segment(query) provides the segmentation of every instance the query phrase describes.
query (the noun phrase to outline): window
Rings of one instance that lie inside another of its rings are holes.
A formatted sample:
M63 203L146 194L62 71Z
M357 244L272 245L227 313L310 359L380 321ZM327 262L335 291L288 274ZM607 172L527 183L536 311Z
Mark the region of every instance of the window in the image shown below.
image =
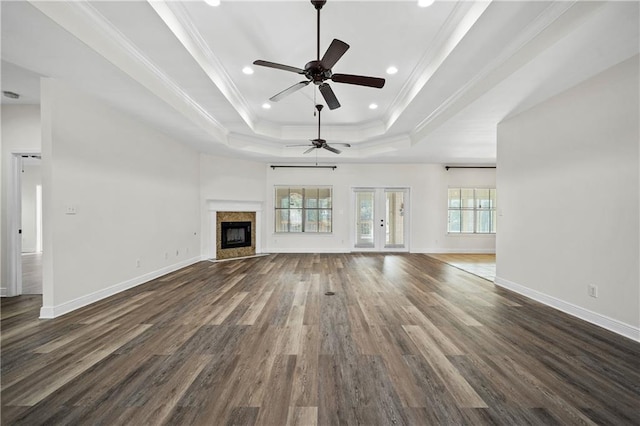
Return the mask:
M496 233L496 190L492 188L481 189L475 188L450 188L448 191L448 233Z
M332 187L323 186L287 187L275 186L275 232L288 233L304 232L309 233L332 233Z

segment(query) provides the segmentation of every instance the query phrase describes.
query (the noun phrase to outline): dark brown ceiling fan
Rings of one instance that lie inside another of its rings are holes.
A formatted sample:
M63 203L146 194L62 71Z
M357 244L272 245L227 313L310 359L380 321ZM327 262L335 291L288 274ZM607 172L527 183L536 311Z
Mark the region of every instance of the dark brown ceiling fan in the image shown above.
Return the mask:
M310 140L312 144L288 145L288 147L306 147L311 146L302 154L306 154L316 149L322 148L330 151L336 154L340 154L341 151L327 144L326 140L321 139L320 135L321 119L321 111L324 106L319 104L315 106L318 112L318 138ZM338 145L346 147L350 147L351 145L347 143L336 143L333 145Z
M320 60L320 12L327 0L310 0L317 11L317 59L309 62L305 65L304 69L262 60L256 60L252 64L297 73L305 76L307 80L295 84L273 96L270 100L276 102L313 82L319 89L328 106L332 110L341 106L336 96L326 80L330 80L337 83L343 83L378 88L383 88L386 79L358 75L333 73L331 69L349 48L349 44L334 38L324 55Z

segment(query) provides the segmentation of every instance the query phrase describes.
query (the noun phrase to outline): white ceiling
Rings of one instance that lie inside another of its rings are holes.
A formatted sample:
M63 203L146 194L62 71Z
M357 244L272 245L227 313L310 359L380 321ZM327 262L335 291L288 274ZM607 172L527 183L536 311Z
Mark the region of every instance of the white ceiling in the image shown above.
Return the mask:
M497 124L506 117L520 112L632 56L639 53L639 2L439 1L427 8L419 8L416 1L352 1L329 0L321 12L321 56L334 37L352 46L333 68L334 73L358 74L387 78L383 90L330 82L343 107L332 111L325 107L322 114L322 137L330 143L351 143L339 156L321 149L303 156L304 147L291 148L286 145L305 143L318 135L313 101L325 104L313 83L275 104L267 99L305 77L293 73L255 66L252 76L241 72L257 58L301 68L316 56L316 11L308 0L270 1L223 0L218 8L194 1L2 2L2 89L22 94L18 101L2 97L2 103L39 103L39 77L55 77L104 100L203 152L269 161L312 162L318 157L331 162L418 162L458 164L495 164ZM393 76L384 72L391 64L400 70ZM261 108L265 102L272 104L269 110Z

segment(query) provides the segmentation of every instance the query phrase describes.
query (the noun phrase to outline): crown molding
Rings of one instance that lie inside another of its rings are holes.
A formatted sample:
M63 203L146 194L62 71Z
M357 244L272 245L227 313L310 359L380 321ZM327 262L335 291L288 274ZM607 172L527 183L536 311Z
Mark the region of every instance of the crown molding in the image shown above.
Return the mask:
M322 136L326 139L343 142L360 142L384 135L386 131L383 122L379 120L374 120L358 125L322 125ZM254 131L255 134L288 141L308 140L317 136L317 124L311 125L277 125L270 121L264 120L257 122Z
M171 31L240 116L251 131L257 135L288 140L294 140L305 139L316 133L315 126L295 126L279 125L273 122L264 120L258 120L244 97L240 92L220 60L212 50L193 22L186 9L181 3L162 0L147 0L150 5L169 29ZM390 126L379 120L377 121L332 128L322 126L332 138L347 142L356 142L384 135Z
M444 24L435 37L431 48L424 54L401 90L388 109L389 113L386 118L385 129L389 130L392 126L445 61L475 24L490 5L493 0L476 2L458 2L447 18Z
M229 146L234 149L270 157L287 158L299 158L308 157L309 155L302 155L305 149L304 146L288 147L282 143L255 136L235 133L230 133L228 137L229 141ZM341 149L341 158L366 158L384 154L391 153L410 148L411 144L411 140L409 134L403 134L368 142L362 142L353 144L350 148ZM332 157L336 154L323 150L317 150L318 157ZM297 143L303 144L309 140L306 138L297 139ZM339 142L334 140L328 140L329 146L332 142Z
M205 73L241 117L250 129L254 129L255 118L252 113L248 103L242 95L231 78L220 60L211 49L209 45L194 24L185 7L179 2L172 2L148 0L149 4L169 29L176 37Z
M515 72L524 65L532 58L564 36L567 30L567 25L561 25L559 29L554 31L553 24L560 19L568 20L573 24L568 27L573 28L576 22L602 5L596 2L580 2L579 1L552 2L513 40L509 43L502 53L490 62L468 81L444 101L417 125L412 133L414 140L420 140L445 121L450 118L483 94L490 90L507 77ZM574 5L581 3L580 10L576 12Z
M169 77L139 50L130 40L119 31L97 10L89 2L71 1L57 1L55 2L30 2L30 4L130 77L188 118L211 135L216 143L227 144L227 129L186 93Z

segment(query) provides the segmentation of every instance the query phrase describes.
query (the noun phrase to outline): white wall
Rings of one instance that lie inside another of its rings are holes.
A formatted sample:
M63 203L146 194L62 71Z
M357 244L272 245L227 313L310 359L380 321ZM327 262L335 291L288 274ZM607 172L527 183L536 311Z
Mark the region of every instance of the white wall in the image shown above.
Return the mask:
M199 160L196 152L109 106L57 81L44 79L42 83L42 172L44 199L43 307L41 315L45 317L55 316L191 263L199 259ZM69 208L76 210L76 214L67 214Z
M38 164L23 164L21 176L22 196L21 224L22 228L22 253L32 253L36 252L38 247L37 240L38 217L37 216L37 188L41 183L41 169L38 160Z
M260 162L200 154L200 201L201 221L201 253L203 259L215 257L215 239L213 235L211 212L208 205L209 201L241 202L239 203L226 203L226 205L234 205L241 209L249 205L248 210L253 210L256 205L264 205L265 193L266 165ZM265 229L259 229L260 235L256 237L263 243L265 234Z
M498 128L498 163L499 229L497 237L497 283L632 338L640 339L639 206L639 86L638 55L529 110L500 124ZM589 297L587 290L589 283L599 286L598 298Z
M353 250L354 225L352 192L354 187L406 187L410 189L410 209L409 216L411 233L409 247L411 252L495 252L495 235L462 235L448 236L447 231L447 190L449 186L495 186L495 169L451 169L447 172L442 165L426 164L338 164L337 169L313 169L267 168L265 205L266 229L266 252L348 252ZM331 185L333 189L333 233L329 235L315 234L274 234L274 185Z
M1 187L1 221L0 228L1 250L0 274L2 282L0 288L0 295L12 295L9 288L9 270L8 266L10 259L8 248L8 239L11 235L8 206L13 195L10 187L12 168L12 153L39 153L41 149L40 118L40 105L2 105L0 109L1 119L1 159L0 163Z

